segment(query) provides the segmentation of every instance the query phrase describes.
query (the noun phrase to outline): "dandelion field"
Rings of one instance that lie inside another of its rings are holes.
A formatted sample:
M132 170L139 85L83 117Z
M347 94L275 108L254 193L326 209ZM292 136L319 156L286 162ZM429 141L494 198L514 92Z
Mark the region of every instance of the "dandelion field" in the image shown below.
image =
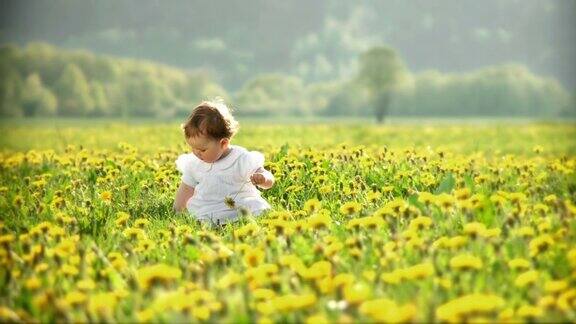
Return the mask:
M572 124L368 125L243 125L233 143L266 153L266 166L276 177L275 187L262 193L274 209L257 218L247 215L237 223L220 228L203 227L186 214L172 212L173 197L180 180L174 161L186 148L177 124L40 124L0 124L3 137L0 148L0 310L1 322L205 322L461 322L576 321L576 127Z

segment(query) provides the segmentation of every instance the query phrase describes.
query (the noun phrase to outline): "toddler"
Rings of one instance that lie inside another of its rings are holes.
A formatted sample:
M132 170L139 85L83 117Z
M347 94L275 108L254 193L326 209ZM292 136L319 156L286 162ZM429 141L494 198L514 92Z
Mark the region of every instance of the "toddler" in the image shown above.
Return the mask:
M249 151L242 147L230 143L232 138L238 130L238 124L224 103L206 101L201 103L195 108L182 126L186 141L191 149L192 153L180 155L176 161L176 167L182 174L181 183L176 194L174 205L175 211L180 211L186 208L200 221L218 225L237 220L239 208L245 208L254 215L258 215L270 207L257 188L268 189L274 185L274 176L263 167L264 157L260 152Z

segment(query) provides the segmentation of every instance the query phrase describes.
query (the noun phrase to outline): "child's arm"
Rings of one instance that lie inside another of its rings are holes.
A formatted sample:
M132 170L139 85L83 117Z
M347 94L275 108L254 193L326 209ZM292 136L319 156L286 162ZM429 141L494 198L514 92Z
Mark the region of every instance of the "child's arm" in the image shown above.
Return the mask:
M180 212L186 208L186 202L193 196L194 192L194 187L191 187L182 182L181 183L176 194L175 199L173 207L176 212Z
M271 172L261 167L256 170L254 174L251 175L250 179L253 184L258 186L263 189L270 189L274 184L275 179Z

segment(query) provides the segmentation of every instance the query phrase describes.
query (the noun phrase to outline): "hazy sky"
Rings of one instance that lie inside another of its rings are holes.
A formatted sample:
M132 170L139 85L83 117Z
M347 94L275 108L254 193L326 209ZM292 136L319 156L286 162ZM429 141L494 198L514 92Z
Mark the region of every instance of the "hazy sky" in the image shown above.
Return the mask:
M214 72L223 83L232 88L237 87L256 73L279 72L297 75L308 81L321 81L349 75L360 52L373 45L387 44L398 50L413 72L434 68L444 72L463 72L494 64L517 62L525 64L536 74L558 78L571 92L576 88L576 0L403 0L348 2L336 0L294 1L264 0L226 1L74 0L2 0L0 11L0 43L13 42L21 44L31 41L46 41L66 48L84 48L100 53L149 59L188 69L203 68Z

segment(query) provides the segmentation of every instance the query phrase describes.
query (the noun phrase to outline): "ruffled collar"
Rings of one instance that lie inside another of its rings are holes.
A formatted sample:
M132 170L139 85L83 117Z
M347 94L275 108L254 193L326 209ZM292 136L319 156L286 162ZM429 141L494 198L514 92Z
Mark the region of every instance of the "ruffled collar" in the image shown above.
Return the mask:
M245 153L246 149L242 147L234 145L230 145L231 151L223 158L212 163L207 163L197 158L199 168L202 172L206 172L212 170L224 170L230 168L241 155Z

